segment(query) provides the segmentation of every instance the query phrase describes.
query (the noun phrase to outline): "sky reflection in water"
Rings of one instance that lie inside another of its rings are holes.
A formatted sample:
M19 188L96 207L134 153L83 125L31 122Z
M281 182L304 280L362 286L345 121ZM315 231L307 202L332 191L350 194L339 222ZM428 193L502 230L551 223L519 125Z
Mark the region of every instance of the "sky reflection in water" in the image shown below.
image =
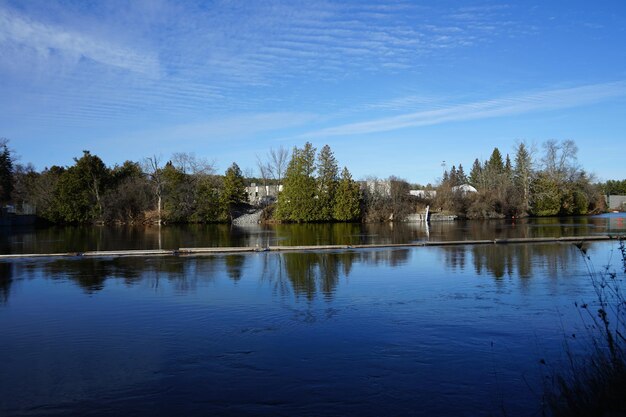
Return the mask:
M540 401L543 357L552 365L563 359L562 344L566 335L583 328L573 302L593 297L583 260L573 245L544 244L308 253L275 253L189 258L141 258L19 261L1 263L0 308L0 355L5 358L0 375L0 411L5 414L162 415L248 414L267 415L409 414L414 415L489 415L504 407L510 415L537 413ZM615 242L590 244L589 253L600 265L607 262Z

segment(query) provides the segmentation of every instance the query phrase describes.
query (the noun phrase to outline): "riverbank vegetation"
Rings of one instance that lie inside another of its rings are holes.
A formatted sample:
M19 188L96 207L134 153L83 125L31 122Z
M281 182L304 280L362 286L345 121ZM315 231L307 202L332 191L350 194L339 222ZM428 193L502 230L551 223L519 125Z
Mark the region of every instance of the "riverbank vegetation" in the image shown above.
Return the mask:
M410 214L423 212L425 208L468 218L491 218L537 216L578 215L604 211L606 194L626 193L626 180L595 184L593 177L577 165L577 146L571 141L549 141L543 144L543 154L535 159L536 152L523 143L516 146L512 159L495 148L487 161L475 160L468 174L460 163L445 171L437 186L420 186L395 177L384 179L370 177L356 182L347 167L341 169L330 147L326 145L318 151L308 142L302 148L270 150L266 158L257 158L257 176L250 170L243 170L234 162L222 175L216 171L215 164L189 153L176 153L166 160L155 155L139 161L127 161L120 165L108 166L97 156L86 150L71 166L54 166L38 171L30 164L19 164L4 138L0 143L0 206L10 205L18 212L34 214L52 223L203 223L226 222L251 209L250 203L266 208L264 220L278 222L296 222L361 221L368 222L403 221ZM250 193L245 187L253 183L268 191L265 198L249 201Z
M445 172L434 204L440 209L450 211L468 218L494 218L536 216L557 216L582 215L601 212L606 209L602 186L594 183L594 177L580 167L577 161L577 147L572 140L558 141L547 141L542 146L543 153L537 160L534 156L535 152L524 143L518 144L514 151L513 162L508 154L504 157L498 148L494 148L490 158L483 162L475 158L469 175L465 175L462 165L456 166ZM475 188L475 192L468 192L461 187L465 183Z
M245 181L239 167L234 162L223 175L216 175L213 165L190 154L175 153L165 164L157 157L150 157L141 162L126 161L121 166L107 167L99 157L85 150L82 157L74 159L74 165L67 167L54 166L37 173L31 166L20 166L13 174L14 187L12 197L14 204L19 207L27 206L36 208L37 215L52 223L91 223L95 222L132 224L168 222L175 223L229 222L238 206L246 203Z
M626 414L626 297L623 292L623 284L626 271L626 247L623 239L619 245L622 263L622 273L613 271L609 265L599 272L594 269L584 248L579 248L588 268L589 274L596 296L593 301L576 303L581 312L590 341L590 356L581 358L568 351L569 373L557 373L549 379L553 382L547 385L546 390L547 407L551 415L556 417L589 416L621 416Z

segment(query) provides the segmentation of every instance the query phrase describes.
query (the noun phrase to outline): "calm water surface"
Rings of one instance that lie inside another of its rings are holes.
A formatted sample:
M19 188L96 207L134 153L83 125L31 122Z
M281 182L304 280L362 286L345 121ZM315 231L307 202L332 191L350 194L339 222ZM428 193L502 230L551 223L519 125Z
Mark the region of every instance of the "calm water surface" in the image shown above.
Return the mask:
M429 225L414 223L378 224L319 224L259 226L241 227L222 225L169 225L161 227L84 227L10 228L0 229L0 254L80 252L100 250L147 249L177 249L183 247L258 246L337 244L404 243L427 241L510 238L515 237L555 237L626 233L626 212L599 216L563 218L478 221L433 222Z
M307 253L272 253L186 258L47 259L0 262L0 415L129 415L146 416L189 415L373 415L541 416L541 396L546 375L564 364L563 344L566 339L574 352L585 352L584 329L574 301L594 302L587 267L577 248L564 244L543 244ZM610 263L617 270L621 262L615 241L590 244L585 248L598 270ZM509 233L519 226L505 226L498 233ZM272 239L283 237L277 229L269 233ZM573 223L565 229L591 228Z

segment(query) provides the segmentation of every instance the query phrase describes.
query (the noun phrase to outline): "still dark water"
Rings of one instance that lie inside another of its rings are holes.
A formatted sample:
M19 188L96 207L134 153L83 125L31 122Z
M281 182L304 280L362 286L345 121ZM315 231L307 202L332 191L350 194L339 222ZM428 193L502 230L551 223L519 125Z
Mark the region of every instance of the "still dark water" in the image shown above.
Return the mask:
M427 226L419 223L373 224L316 224L237 227L225 225L180 225L157 227L67 227L0 229L0 254L81 252L100 250L144 249L177 249L182 247L257 246L336 244L403 243L427 241L510 238L580 236L626 232L626 213L618 213L599 216L560 218L521 219L515 222L510 220L435 222Z
M49 259L0 262L0 415L134 415L138 416L201 415L306 415L541 416L541 397L546 378L565 363L564 341L574 353L585 352L584 327L574 302L595 300L586 265L576 246L563 244L539 244L306 253L254 253L243 255L178 258ZM606 233L616 216L545 224L469 223L432 226L428 232L415 228L341 228L262 229L240 232L226 230L217 241L202 235L193 228L162 228L161 244L171 247L253 244L256 238L287 244L312 243L341 243L340 238L374 242L431 239L488 238L489 233L502 236ZM4 253L154 247L154 237L148 233L100 228L8 232L2 238ZM607 264L619 271L621 261L615 241L589 244L586 248L596 270ZM356 231L343 236L337 230Z

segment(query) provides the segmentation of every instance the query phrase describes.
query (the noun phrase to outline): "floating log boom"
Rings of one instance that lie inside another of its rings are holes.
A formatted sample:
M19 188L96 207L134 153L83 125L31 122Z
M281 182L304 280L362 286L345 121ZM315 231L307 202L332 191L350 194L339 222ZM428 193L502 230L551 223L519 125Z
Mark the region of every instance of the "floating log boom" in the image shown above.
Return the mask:
M258 247L218 247L196 248L183 248L168 250L128 250L52 253L8 254L0 255L0 260L27 258L96 258L119 257L152 257L175 256L194 256L267 252L298 252L352 250L383 249L387 248L394 249L421 247L476 245L530 244L543 243L580 243L590 241L602 241L624 239L624 236L616 235L596 235L594 236L546 237L526 238L498 238L490 240L427 241L396 244L385 243L377 244L333 245L278 246Z

